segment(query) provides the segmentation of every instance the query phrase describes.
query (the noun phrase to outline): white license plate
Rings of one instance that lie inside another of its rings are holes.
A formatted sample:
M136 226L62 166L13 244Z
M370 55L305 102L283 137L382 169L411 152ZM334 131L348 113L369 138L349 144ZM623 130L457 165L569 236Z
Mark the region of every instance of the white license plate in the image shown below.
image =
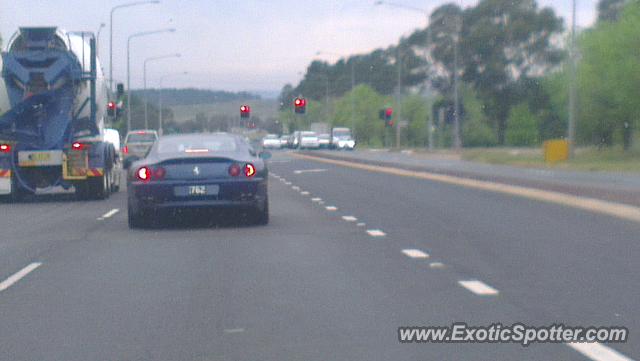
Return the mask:
M62 165L62 150L53 150L51 151L20 151L18 154L18 160L19 166L24 167L53 166L57 166Z
M180 197L194 197L213 196L217 196L219 193L219 185L195 185L191 186L179 186L174 188L174 195Z
M207 195L207 187L203 185L197 185L195 186L189 186L188 190L188 194L191 196L202 196Z

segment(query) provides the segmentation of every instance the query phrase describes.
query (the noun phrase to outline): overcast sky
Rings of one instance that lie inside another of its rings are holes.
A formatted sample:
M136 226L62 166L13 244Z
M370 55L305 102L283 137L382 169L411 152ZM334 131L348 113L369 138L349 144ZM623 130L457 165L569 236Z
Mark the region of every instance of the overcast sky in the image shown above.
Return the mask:
M317 57L335 62L339 57L331 55L315 56L318 50L340 54L360 53L387 46L397 41L399 37L425 25L426 20L421 14L385 6L373 6L374 0L248 0L240 1L210 0L162 0L161 4L133 7L116 11L114 18L114 78L124 80L126 76L126 42L129 34L174 26L178 32L132 39L132 87L141 87L144 58L180 52L182 59L168 59L149 63L148 82L150 87L157 86L158 77L187 71L187 75L165 77L165 86L210 88L214 89L259 91L278 90L287 82L296 83L310 61ZM19 26L37 26L54 25L70 30L97 30L102 22L106 24L100 37L100 57L106 73L109 67L109 15L111 7L130 0L0 0L0 30L5 44ZM596 0L578 0L578 25L587 26L594 23ZM539 0L540 6L551 6L568 22L571 0ZM394 0L396 2L430 10L448 1ZM477 1L459 0L465 6L473 5Z

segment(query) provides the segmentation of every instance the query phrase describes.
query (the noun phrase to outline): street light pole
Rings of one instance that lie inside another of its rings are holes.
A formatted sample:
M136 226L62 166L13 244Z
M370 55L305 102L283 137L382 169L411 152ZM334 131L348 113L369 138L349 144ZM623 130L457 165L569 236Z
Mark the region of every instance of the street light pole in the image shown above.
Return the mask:
M576 21L576 0L572 0L572 22L570 46L570 80L569 103L568 135L567 135L569 146L569 155L572 159L575 153L576 121L576 100L577 96L576 75L575 43Z
M141 32L133 34L128 37L127 44L127 131L131 131L131 97L130 74L130 45L133 38L139 37L161 33L170 32L175 32L175 29L171 28L167 29L164 29L152 31Z
M96 53L99 53L99 49L100 49L99 45L101 32L104 27L106 27L106 25L105 23L101 23L97 31L96 36Z
M144 98L144 109L145 129L149 129L148 118L148 110L147 87L147 62L170 58L178 58L182 56L179 52L175 54L168 54L166 55L153 57L145 59L143 69L143 82L144 92L143 90Z
M461 13L456 22L456 37L454 43L454 130L454 149L459 150L462 145L460 135L460 120L459 87L459 73L458 65L459 51L459 43L462 24L462 17Z
M140 5L149 4L158 4L161 2L158 0L150 0L146 1L138 1L122 4L111 8L110 15L110 58L109 69L110 89L112 93L114 91L113 84L113 24L113 20L114 12L119 9Z

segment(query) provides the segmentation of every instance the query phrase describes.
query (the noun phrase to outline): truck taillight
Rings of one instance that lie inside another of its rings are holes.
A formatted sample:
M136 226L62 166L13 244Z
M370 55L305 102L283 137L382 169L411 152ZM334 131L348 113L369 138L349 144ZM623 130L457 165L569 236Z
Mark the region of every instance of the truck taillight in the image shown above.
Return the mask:
M72 144L72 148L73 150L80 151L85 150L88 146L87 144L79 142L75 142L73 143Z
M244 168L244 173L246 177L252 177L254 176L256 172L255 167L253 164L249 163L247 163Z
M10 153L11 151L11 145L9 144L0 144L0 153Z

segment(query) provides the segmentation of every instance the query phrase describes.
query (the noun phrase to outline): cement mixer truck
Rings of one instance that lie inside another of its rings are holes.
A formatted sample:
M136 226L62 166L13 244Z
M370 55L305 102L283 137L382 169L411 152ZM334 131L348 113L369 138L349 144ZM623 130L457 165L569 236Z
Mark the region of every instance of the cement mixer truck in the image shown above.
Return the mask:
M74 188L79 199L106 199L116 187L116 172L117 154L113 144L105 140L105 124L109 94L96 53L96 42L93 34L85 32L66 32L54 27L22 28L8 41L6 51L2 53L2 70L0 80L0 197L4 201L16 201L26 194L34 194L37 190L58 186L68 189Z

